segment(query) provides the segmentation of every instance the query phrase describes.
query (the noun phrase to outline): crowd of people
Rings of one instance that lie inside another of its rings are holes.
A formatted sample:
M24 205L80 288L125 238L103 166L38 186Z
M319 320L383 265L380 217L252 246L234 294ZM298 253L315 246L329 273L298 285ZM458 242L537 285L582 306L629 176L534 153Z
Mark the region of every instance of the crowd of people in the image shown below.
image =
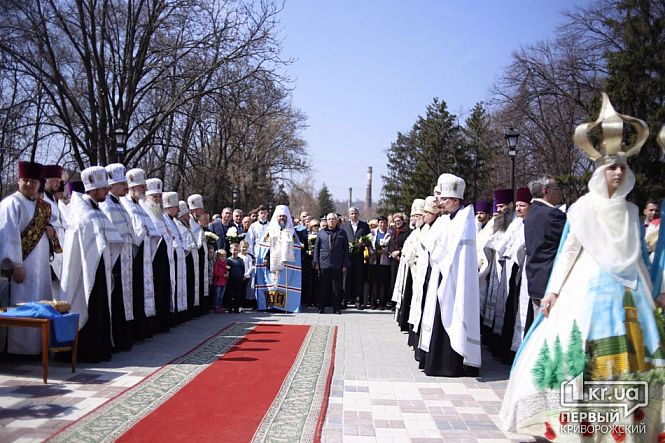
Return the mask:
M278 204L271 215L263 205L245 214L242 209L225 208L211 217L205 210L202 196L196 193L181 200L176 192L164 191L161 179L146 177L143 169L127 169L120 163L90 167L80 172L80 180L63 181L63 167L32 162L19 162L17 191L0 202L0 267L8 283L0 293L0 308L47 300L67 301L70 313L79 313L79 361L93 362L109 360L113 352L128 351L135 341L150 338L194 317L209 313L237 313L247 309L299 312L303 307L316 306L321 313L329 305L337 313L350 302L360 308L385 309L390 306L390 295L402 244L409 232L402 213L367 222L360 221L357 208L350 208L347 221L335 213L313 219L305 212L293 219L287 206ZM38 354L41 348L38 331L20 328L1 328L0 351L15 354Z
M143 169L127 169L121 164L89 167L81 172L81 181L62 182L62 167L20 161L17 191L0 202L0 267L10 283L3 306L47 299L68 301L71 312L79 314L79 359L94 362L109 360L113 352L130 350L134 341L148 339L196 316L253 309L298 312L305 306L316 306L321 314L330 305L336 314L349 305L359 309L392 309L419 366L429 376L474 376L479 373L483 343L495 358L514 364L500 415L507 430L538 435L553 440L565 424L561 417L561 383L580 377L592 380L633 380L656 381L665 379L665 323L661 310L665 305L665 228L660 224L665 208L649 199L642 212L625 198L637 181L625 159L638 153L646 138L646 124L639 126L636 144L624 151L616 114L605 95L600 120L604 138L598 149L587 138L588 125L579 126L574 141L597 164L585 194L567 209L557 179L544 174L522 189L496 189L493 200L464 205L465 180L450 173L440 175L431 195L413 201L408 219L401 213L362 222L358 208L350 207L347 218L333 212L314 219L304 212L294 219L286 205L277 205L271 216L263 205L245 215L241 209L225 208L210 218L198 193L181 200L176 192L164 192L161 179L145 177ZM41 350L38 332L27 329L2 330L3 352L35 355ZM658 397L633 417L623 417L621 424L647 419L649 437L665 431L663 398ZM665 127L657 139L665 151Z
M638 153L648 134L646 123L635 124L639 132L634 146L623 149L621 121L605 95L598 124L603 128L603 141L597 149L588 139L589 125L581 125L575 133L575 142L597 166L588 184L589 192L568 207L563 204L563 195L556 179L546 174L530 182L527 188L496 190L493 201L463 206L465 181L448 173L440 176L431 196L413 201L411 215L416 227L404 242L393 297L397 304L396 319L414 351L414 358L427 375L454 377L476 375L481 367L481 351L484 344L491 355L513 366L500 414L505 430L544 437L549 441L591 439L595 441L661 441L665 436L665 418L663 382L665 375L665 287L661 284L665 273L665 235L659 220L665 213L657 200L649 200L640 215L637 206L625 199L637 181L625 159ZM651 383L646 404L633 397L634 413L615 414L603 428L593 427L580 411L597 410L575 402L588 400L585 381L596 383L608 381ZM578 394L570 399L561 385L575 381ZM657 138L665 152L665 127ZM599 429L605 429L607 435L593 435Z

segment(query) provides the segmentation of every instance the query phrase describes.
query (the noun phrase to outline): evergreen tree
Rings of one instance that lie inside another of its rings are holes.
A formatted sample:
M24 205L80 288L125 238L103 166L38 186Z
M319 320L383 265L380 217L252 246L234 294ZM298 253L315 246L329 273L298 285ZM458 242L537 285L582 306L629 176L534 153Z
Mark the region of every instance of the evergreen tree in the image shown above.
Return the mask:
M572 378L576 377L585 370L586 355L583 348L581 334L576 321L574 321L572 327L568 346L568 350L566 354L566 359L568 370L568 375Z
M566 361L563 352L559 336L557 334L554 345L552 364L552 378L550 382L550 388L555 388L560 386L561 382L565 381L567 376L566 365Z
M608 47L605 54L609 74L607 80L607 91L617 111L645 120L650 126L650 138L638 156L632 157L629 162L638 180L633 193L633 199L641 206L649 198L665 198L665 184L662 179L662 172L665 168L665 164L661 159L660 149L655 142L655 138L665 120L665 2L649 0L617 0L613 2L614 10L603 22L614 44Z
M487 179L491 174L494 159L498 150L494 145L493 139L490 128L489 116L481 101L475 105L465 123L464 133L466 137L466 145L468 150L471 155L472 165L472 174L467 182L466 192L467 198L474 202L491 196L494 188Z
M552 360L547 342L545 339L543 346L540 351L537 359L531 371L533 379L533 383L541 390L548 388L552 377Z
M283 205L290 206L290 199L288 193L286 192L284 184L280 183L278 186L278 189L274 197L274 201L275 201L277 205Z
M325 215L332 212L336 212L335 204L329 191L325 183L324 183L318 195L318 200L319 210L322 215Z
M397 139L388 150L388 175L383 176L384 184L383 193L379 205L382 210L389 212L408 209L414 199L431 195L439 174L450 173L460 176L468 182L472 176L473 161L471 152L466 147L463 131L457 124L456 116L448 112L446 102L437 98L427 106L425 116L420 116L407 134L398 133Z

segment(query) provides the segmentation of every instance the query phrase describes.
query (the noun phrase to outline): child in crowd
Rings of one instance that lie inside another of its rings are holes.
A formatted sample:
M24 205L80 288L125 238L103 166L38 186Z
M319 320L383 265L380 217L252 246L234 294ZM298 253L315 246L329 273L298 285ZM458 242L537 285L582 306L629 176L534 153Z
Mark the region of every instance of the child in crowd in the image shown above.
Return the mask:
M243 259L245 270L245 274L242 286L241 295L241 304L245 299L254 307L255 303L253 279L254 279L254 269L253 260L248 252L249 248L249 244L246 240L242 240L239 244L240 249L239 253L239 257Z
M215 289L215 300L214 307L216 313L223 313L224 311L222 305L223 300L229 275L229 270L230 268L227 262L226 250L220 248L216 253L216 259L213 270L213 282Z
M230 246L231 257L226 260L229 269L228 286L227 292L229 296L229 312L239 313L239 307L241 299L241 293L245 276L245 266L242 258L239 257L239 249L238 244L233 243Z

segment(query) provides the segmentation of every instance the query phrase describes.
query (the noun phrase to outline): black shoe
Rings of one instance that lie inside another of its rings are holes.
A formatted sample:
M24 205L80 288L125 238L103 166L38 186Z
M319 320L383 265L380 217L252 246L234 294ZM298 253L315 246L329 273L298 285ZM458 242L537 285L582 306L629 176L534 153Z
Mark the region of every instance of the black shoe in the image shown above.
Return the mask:
M323 314L324 313L324 309L319 309L318 312L319 314Z
M340 310L336 310L336 309L332 312L335 314L341 314L341 311Z
M364 308L364 306L362 304L358 303L356 305L356 309L361 310L365 309Z

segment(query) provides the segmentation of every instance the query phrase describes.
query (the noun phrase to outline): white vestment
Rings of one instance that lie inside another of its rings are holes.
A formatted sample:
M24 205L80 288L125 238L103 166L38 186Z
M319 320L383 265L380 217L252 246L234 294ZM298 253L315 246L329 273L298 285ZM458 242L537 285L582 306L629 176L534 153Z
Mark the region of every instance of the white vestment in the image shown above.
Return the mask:
M402 248L398 270L392 296L392 301L396 303L395 316L397 316L403 300L408 273L409 269L415 266L416 253L419 244L420 228L414 228L406 239Z
M483 251L488 264L480 274L481 276L488 275L489 278L486 291L481 291L480 296L480 305L483 316L483 325L492 329L494 334L501 334L504 319L505 305L508 295L508 290L509 274L512 269L512 261L507 261L503 254L506 244L514 234L516 227L515 221L513 220L506 231L499 231L494 233L486 243Z
M257 258L259 249L259 244L263 239L267 230L269 224L268 222L262 223L258 220L250 226L246 235L245 240L249 243L248 253L254 257L254 261Z
M122 248L120 253L121 267L120 281L122 288L124 313L126 321L130 321L134 319L133 310L133 286L132 282L133 274L133 256L134 232L130 216L117 198L109 194L104 202L100 203L99 207L113 224L123 241Z
M148 215L141 205L133 200L130 196L125 196L120 198L121 203L127 212L130 218L133 231L133 246L132 253L134 257L138 251L138 249L143 243L143 268L144 310L146 317L152 317L156 315L152 262L154 258L154 250L161 240L161 235Z
M199 275L199 281L203 278L203 295L206 299L209 295L209 284L210 278L209 261L207 257L208 250L204 230L196 220L192 214L190 214L189 225L195 242L199 251L198 255L199 263L203 260L204 265L203 268L204 275ZM196 291L199 292L199 286L197 286ZM199 296L197 294L197 301Z
M63 268L63 274L61 282L63 293L70 305L70 312L79 314L79 329L84 327L88 319L88 301L95 282L95 278L98 266L102 257L104 261L106 285L109 307L109 316L111 316L112 268L119 256L124 242L115 227L100 209L95 209L96 205L88 195L78 196L72 197L69 207L71 218L73 224L69 225L65 236Z
M178 219L175 223L178 228L186 254L191 254L193 262L194 284L194 306L199 306L200 302L199 297L199 261L198 246L196 243L192 232L188 226Z
M413 270L413 292L412 296L408 322L413 326L413 330L417 333L419 330L422 312L422 300L425 294L423 287L429 263L429 253L423 245L423 240L430 234L431 228L430 224L425 224L421 229L421 235L417 246L415 270Z
M174 220L167 213L163 213L163 218L166 228L169 232L170 236L176 256L176 282L175 287L176 289L174 303L177 299L177 313L187 309L186 264L185 260L187 251L179 230ZM171 312L175 312L175 304L172 303L171 308Z
M170 292L170 306L172 310L175 305L176 277L176 266L178 266L174 257L174 240L170 231L167 227L165 219L163 215L156 216L145 203L143 199L140 204L152 223L152 227L160 236L154 235L152 228L150 233L152 258L151 263L155 256L162 241L163 241L166 247L169 264ZM154 285L153 287L153 298L154 296Z
M64 241L66 227L66 223L61 213L60 214L59 204L50 198L48 193L44 193L44 201L51 205L51 219L50 224L54 229L61 246ZM52 282L52 296L54 300L60 299L60 281L62 274L63 253L54 253L51 263L51 267L57 279L58 280Z
M30 223L35 215L36 202L25 197L19 191L6 197L0 204L0 269L5 270L12 270L15 266L23 265L25 272L25 279L20 285L10 279L9 289L10 305L21 303L51 299L52 290L49 260L49 245L46 233L44 233L37 244L24 261L22 257L21 234ZM10 328L8 334L8 352L20 354L37 354L41 351L40 330L30 328ZM0 352L4 351L4 337L0 335L3 339L0 345Z
M440 232L439 239L434 241L434 247L430 255L432 266L429 288L436 288L436 299L432 302L428 291L421 329L420 340L420 348L428 351L434 321L440 321L449 337L452 349L463 358L464 365L480 368L481 360L478 275L476 251L476 228L473 207L468 206L459 210L454 219L445 216L439 218L445 220ZM435 318L437 300L440 307L440 319Z

